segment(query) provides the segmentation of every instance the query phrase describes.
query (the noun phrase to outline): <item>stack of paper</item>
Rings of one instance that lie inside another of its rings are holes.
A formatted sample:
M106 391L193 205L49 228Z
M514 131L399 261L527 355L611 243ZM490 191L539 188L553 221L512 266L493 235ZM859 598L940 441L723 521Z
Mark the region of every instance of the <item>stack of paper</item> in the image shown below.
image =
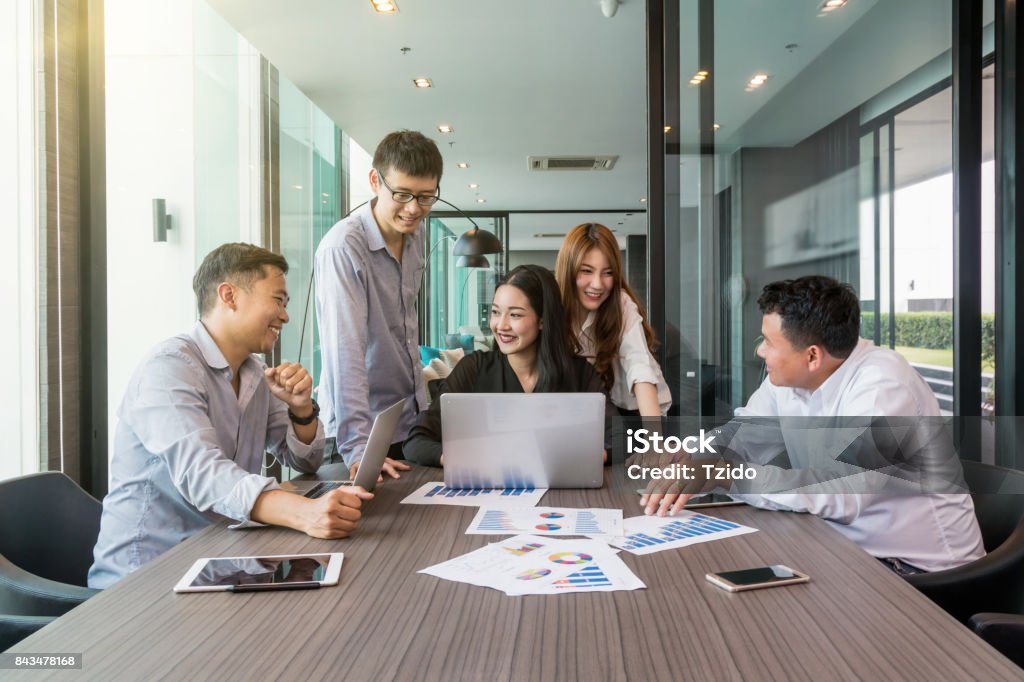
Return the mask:
M511 535L522 533L569 536L574 535L586 535L591 537L624 535L622 513L620 509L587 509L536 507L510 508L492 508L488 506L481 508L467 530L466 534Z
M632 590L646 587L629 569L607 544L596 540L571 540L529 535L519 535L419 571L443 579L497 589L509 595L546 594L560 594L578 592Z

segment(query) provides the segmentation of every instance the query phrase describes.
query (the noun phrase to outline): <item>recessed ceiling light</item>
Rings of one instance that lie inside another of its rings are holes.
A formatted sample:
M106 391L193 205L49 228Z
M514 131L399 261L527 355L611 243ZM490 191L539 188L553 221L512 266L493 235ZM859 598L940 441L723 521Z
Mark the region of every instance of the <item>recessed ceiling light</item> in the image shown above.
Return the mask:
M477 198L477 203L486 203L486 199L482 198Z
M692 85L699 85L702 81L702 80L694 78L688 82Z
M396 13L398 9L396 0L370 0L376 12L385 14Z
M753 76L747 83L748 88L756 88L761 86L768 80L769 76L763 73L758 73Z
M646 203L647 199L646 197L643 197L639 199L640 203Z
M664 128L664 133L668 133L671 132L672 128L673 127L669 125L665 125Z
M847 0L826 0L821 7L821 10L828 12L840 8L846 4Z
M698 71L695 76L705 77L710 74L709 73L709 72L705 70L701 70L703 71Z
M439 125L438 128L438 132L447 134L453 132L453 130L452 126L448 125Z
M476 183L469 183L468 186L471 189L475 189L479 187L480 186Z
M414 79L414 85L418 88L428 88L432 87L432 83L430 79L421 77Z
M718 130L721 128L720 124L716 123L714 124L713 125L713 129L717 131Z
M458 168L463 169L469 168L469 164L464 162L460 162L456 164Z
M303 186L301 185L292 185L293 188L299 190L303 189Z

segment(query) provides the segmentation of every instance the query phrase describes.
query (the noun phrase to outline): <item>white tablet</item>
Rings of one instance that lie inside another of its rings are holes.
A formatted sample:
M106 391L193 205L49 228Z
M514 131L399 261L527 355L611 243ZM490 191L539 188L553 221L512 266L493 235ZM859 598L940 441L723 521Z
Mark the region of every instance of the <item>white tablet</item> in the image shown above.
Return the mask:
M174 588L174 592L197 592L224 591L241 592L298 589L315 589L338 584L344 555L340 553L324 553L235 557L202 558L196 561Z

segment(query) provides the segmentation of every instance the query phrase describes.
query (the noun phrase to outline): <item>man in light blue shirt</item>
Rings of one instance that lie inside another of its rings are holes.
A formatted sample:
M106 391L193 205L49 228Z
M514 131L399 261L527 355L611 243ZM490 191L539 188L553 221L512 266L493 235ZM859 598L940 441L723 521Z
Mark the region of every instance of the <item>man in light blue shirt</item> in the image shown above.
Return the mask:
M414 424L417 413L428 406L419 358L417 301L424 268L424 233L421 225L438 198L443 162L435 143L418 132L402 131L386 135L375 151L369 182L375 196L366 206L343 219L326 234L317 249L314 266L316 282L316 306L323 364L318 396L323 404L327 438L335 440L333 450L341 453L353 476L362 458L374 417L401 398L406 400L390 457L401 458L401 445ZM388 458L383 469L396 479L409 466Z
M104 499L101 527L88 580L90 587L105 588L216 520L227 517L238 522L233 528L271 524L291 527L320 538L345 538L356 528L362 501L373 496L358 488L338 489L314 501L282 490L275 480L260 475L265 450L270 450L279 461L302 472L314 473L322 462L324 437L316 403L311 399L312 379L301 365L285 363L269 369L256 354L271 352L288 317L287 263L282 256L249 244L225 244L206 256L193 280L201 317L192 330L169 339L152 350L133 375L119 410L111 469L111 491Z

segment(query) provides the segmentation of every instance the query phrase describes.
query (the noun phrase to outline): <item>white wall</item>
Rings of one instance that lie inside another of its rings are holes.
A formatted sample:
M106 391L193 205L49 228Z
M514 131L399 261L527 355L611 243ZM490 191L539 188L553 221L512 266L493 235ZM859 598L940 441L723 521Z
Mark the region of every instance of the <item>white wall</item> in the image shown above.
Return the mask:
M149 348L163 339L189 327L196 318L191 288L195 257L193 138L193 3L176 0L107 0L105 4L106 66L106 123L108 286L108 358L109 432L112 446L116 423L116 412L132 372ZM166 243L152 241L152 198L165 198L173 221Z
M0 479L39 471L38 436L39 373L37 320L38 232L35 115L34 0L9 0L0 4L0 92L5 93L5 101L0 107L0 206L4 207L6 219L0 222L0 240L8 247L6 267L0 268L0 283L7 305L16 304L15 314L10 316L6 333L0 335L0 356L8 359L4 381L0 382L0 431L4 436L5 446L0 452Z
M108 375L110 456L117 422L116 413L133 371L151 348L164 339L191 328L197 318L191 280L200 259L215 246L228 241L258 242L260 237L258 97L259 55L201 0L105 0L106 66L108 309ZM152 241L152 199L164 198L173 223L166 242Z

